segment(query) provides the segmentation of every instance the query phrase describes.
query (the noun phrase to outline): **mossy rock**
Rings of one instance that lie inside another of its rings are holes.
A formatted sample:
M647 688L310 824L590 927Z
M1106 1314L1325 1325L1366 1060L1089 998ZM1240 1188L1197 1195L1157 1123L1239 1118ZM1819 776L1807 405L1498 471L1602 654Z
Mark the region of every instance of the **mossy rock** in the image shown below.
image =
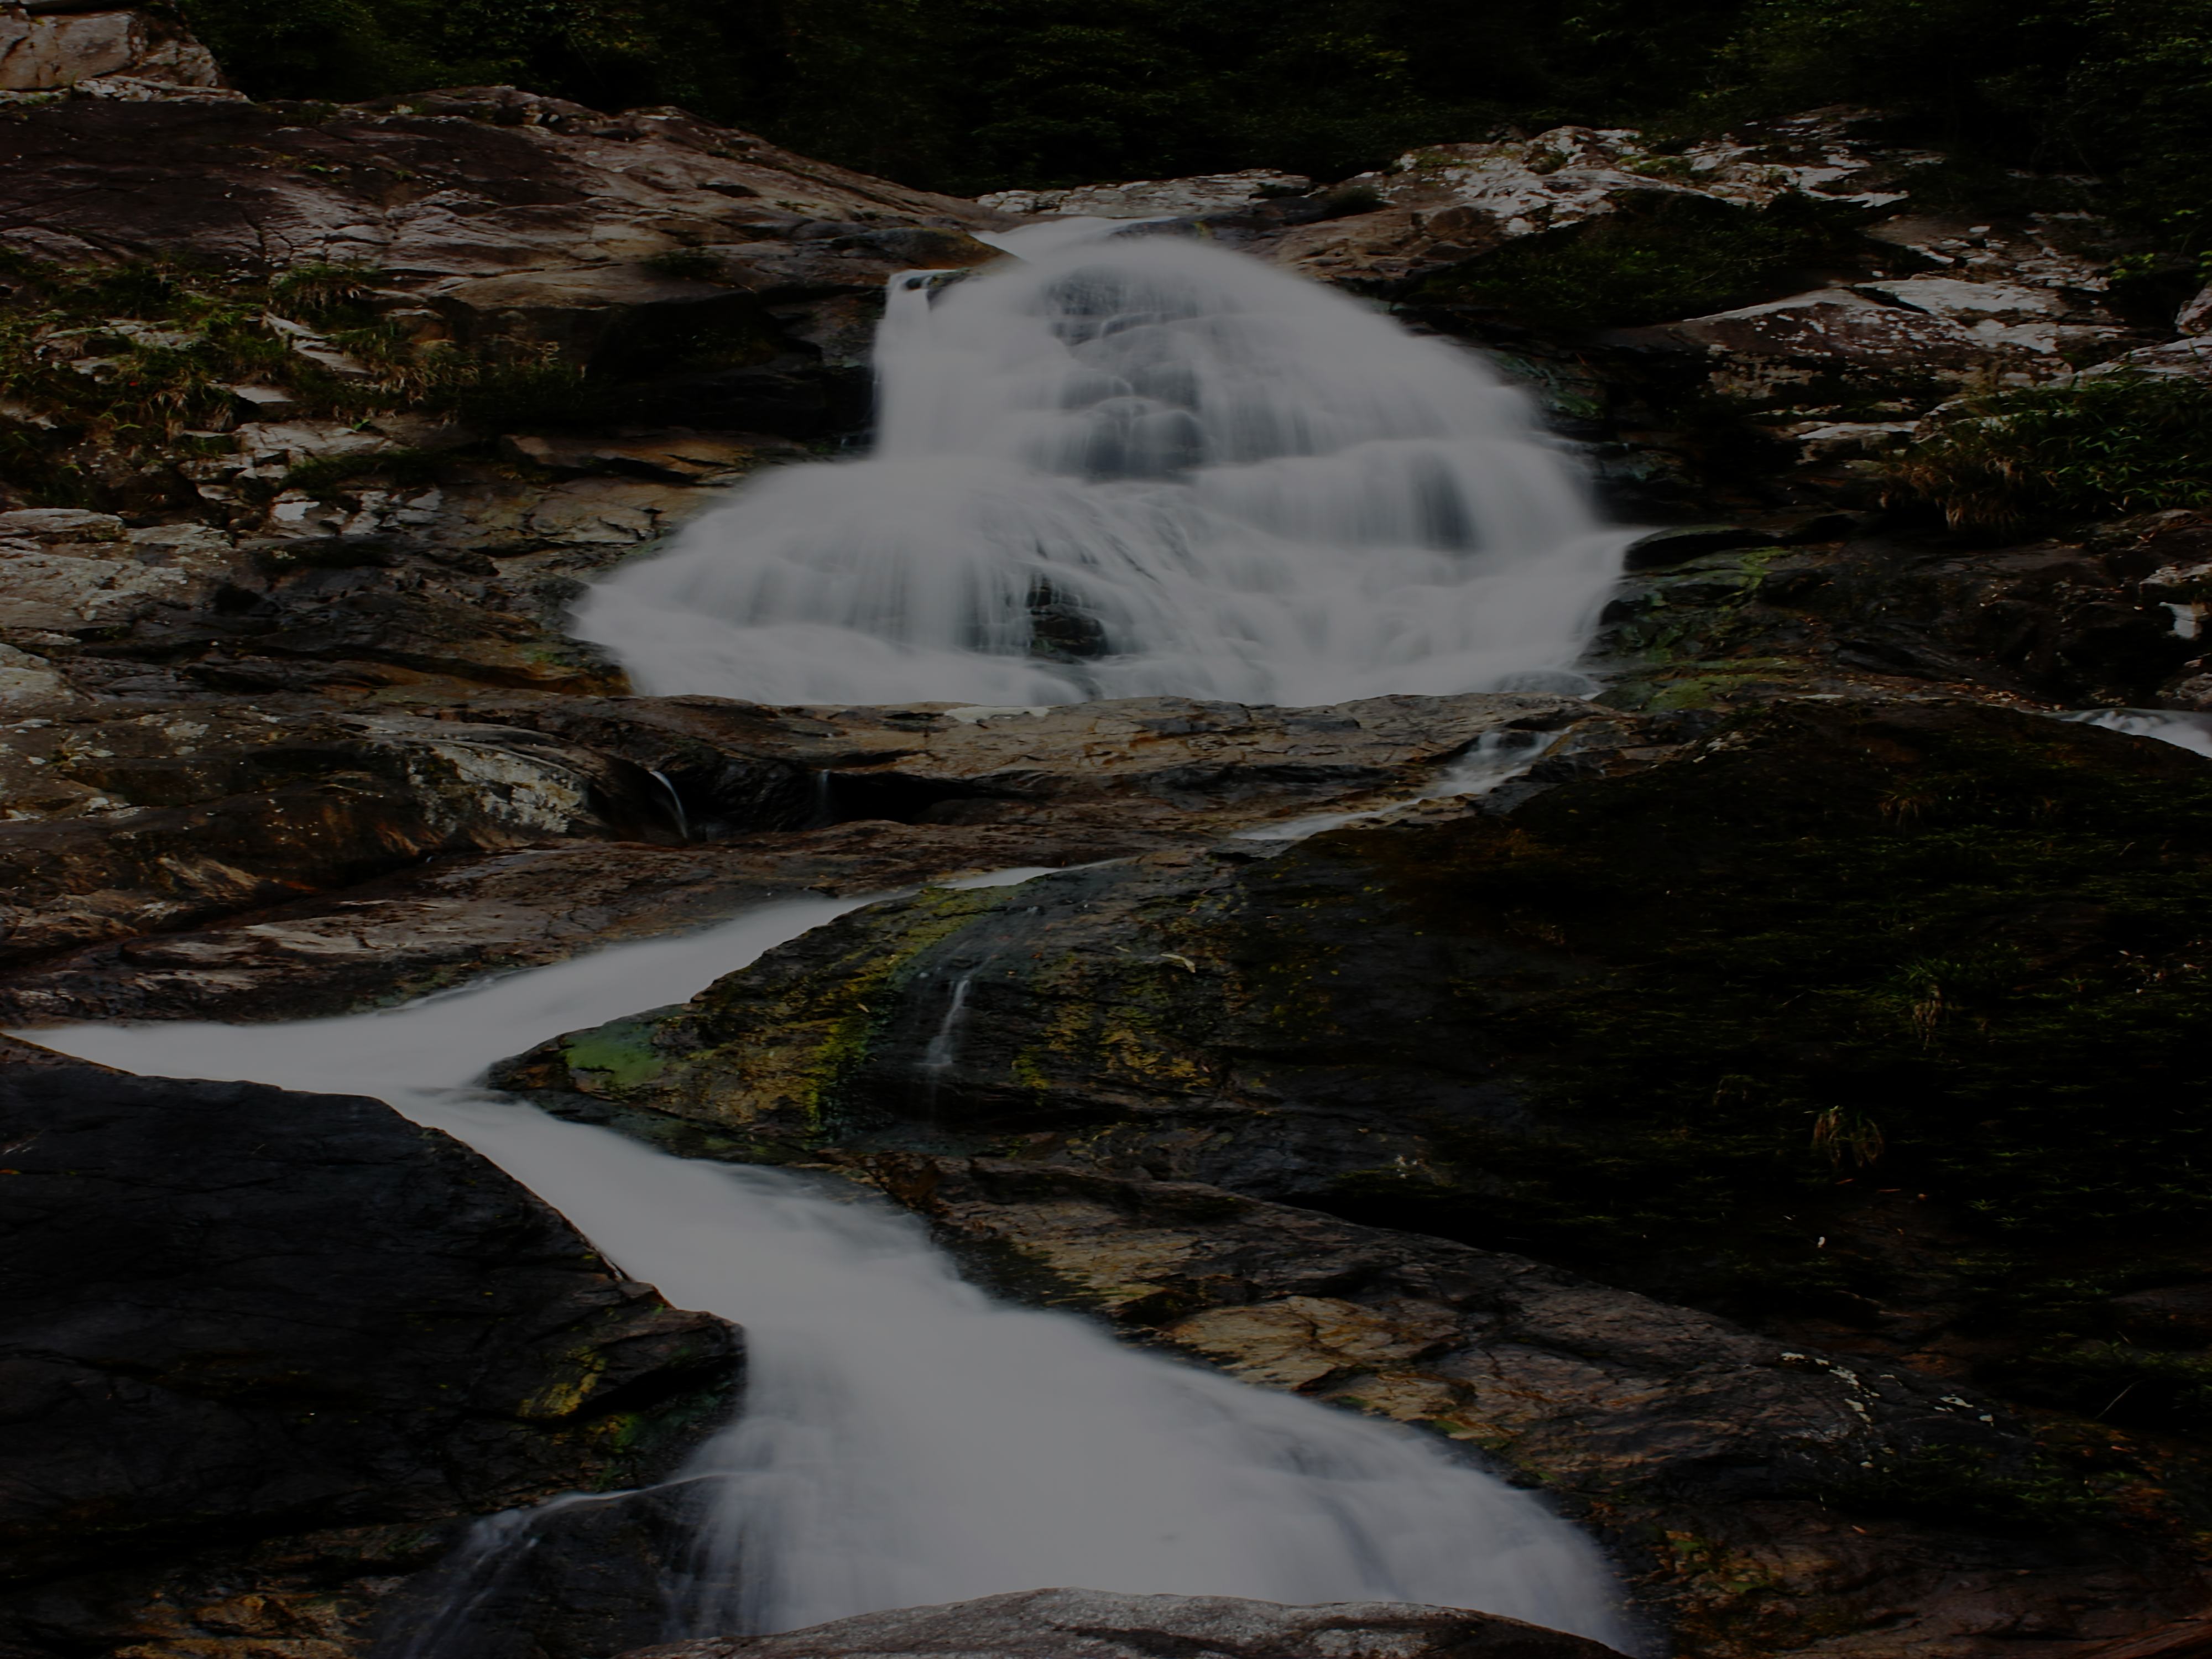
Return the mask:
M986 1150L1187 1178L1578 1265L1620 1280L1731 1309L1860 1309L1888 1292L1889 1268L1821 1240L1846 1182L1908 1189L2008 1249L2185 1233L2212 1194L2211 1061L2200 1042L2212 883L2212 764L2174 747L2008 710L1960 704L1869 706L1808 701L1735 717L1677 758L1627 776L1563 784L1511 812L1324 835L1271 858L1233 846L1196 863L1105 867L981 893L932 894L855 914L722 981L652 1036L666 1070L617 1094L625 1103L807 1146Z

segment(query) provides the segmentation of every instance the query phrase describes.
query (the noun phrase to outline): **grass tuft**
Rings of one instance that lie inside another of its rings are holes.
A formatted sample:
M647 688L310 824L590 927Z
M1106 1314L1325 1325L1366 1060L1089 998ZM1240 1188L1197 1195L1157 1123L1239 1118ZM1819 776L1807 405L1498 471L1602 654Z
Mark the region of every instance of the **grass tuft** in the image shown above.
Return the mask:
M1934 434L1892 465L1896 492L1936 503L1954 531L1978 536L2006 536L2120 514L2203 506L2212 501L2212 388L2182 378L2114 375L1969 399L1941 422Z

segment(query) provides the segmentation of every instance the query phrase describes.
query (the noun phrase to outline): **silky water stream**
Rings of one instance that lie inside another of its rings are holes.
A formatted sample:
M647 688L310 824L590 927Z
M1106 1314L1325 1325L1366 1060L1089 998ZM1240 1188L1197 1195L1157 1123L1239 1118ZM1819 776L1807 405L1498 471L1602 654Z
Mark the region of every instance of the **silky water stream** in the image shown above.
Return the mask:
M1473 1607L1626 1643L1619 1589L1595 1548L1540 1504L1420 1434L1121 1347L1088 1321L1002 1305L963 1280L920 1224L881 1201L781 1172L685 1160L470 1086L489 1063L559 1032L678 1000L864 900L777 902L690 937L620 947L382 1012L283 1025L88 1025L38 1033L51 1047L143 1073L257 1080L296 1089L369 1094L466 1141L567 1215L623 1272L658 1286L675 1305L717 1312L745 1328L750 1374L738 1419L698 1453L683 1478L713 1488L692 1579L672 1601L671 1634L793 1628L859 1612L1058 1585L1154 1593L1236 1595L1287 1602L1392 1599ZM479 1536L492 1545L527 1534L527 1517ZM460 1659L431 1632L423 1659Z

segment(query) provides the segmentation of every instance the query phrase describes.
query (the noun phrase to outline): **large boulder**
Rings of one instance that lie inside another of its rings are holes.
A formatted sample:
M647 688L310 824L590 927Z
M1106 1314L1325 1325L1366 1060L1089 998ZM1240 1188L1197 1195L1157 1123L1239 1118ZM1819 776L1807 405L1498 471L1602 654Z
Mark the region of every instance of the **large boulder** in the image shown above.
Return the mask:
M623 1280L559 1216L462 1145L366 1098L293 1094L255 1085L157 1080L52 1062L0 1065L0 1143L7 1146L6 1325L1 1331L0 1638L11 1652L228 1652L243 1638L319 1641L287 1652L353 1653L378 1606L477 1516L571 1490L635 1486L672 1468L728 1410L739 1372L736 1333L718 1318L672 1310L650 1287Z
M1236 1598L1127 1595L1076 1589L1048 1589L989 1597L967 1602L870 1613L777 1635L717 1638L639 1650L623 1659L890 1659L890 1656L957 1655L961 1659L1147 1659L1170 1653L1188 1659L1604 1659L1616 1651L1594 1641L1480 1613L1394 1603L1343 1603L1311 1607L1288 1607Z
M134 99L176 95L234 98L212 56L167 11L104 8L75 0L0 8L0 95L75 91L85 96Z

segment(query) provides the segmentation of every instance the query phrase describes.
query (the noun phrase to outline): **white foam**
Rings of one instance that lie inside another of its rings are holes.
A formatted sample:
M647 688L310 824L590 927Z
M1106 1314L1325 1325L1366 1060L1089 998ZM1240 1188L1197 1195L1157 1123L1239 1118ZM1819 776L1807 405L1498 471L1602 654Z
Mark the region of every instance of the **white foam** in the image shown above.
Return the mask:
M880 438L868 459L790 467L763 476L679 533L667 553L621 569L585 596L574 626L619 658L641 691L707 693L776 703L941 701L1004 708L1149 694L1309 706L1389 693L1455 693L1572 666L1614 576L1626 534L1600 527L1575 466L1534 431L1524 401L1468 351L1408 333L1363 304L1256 261L1180 237L1115 237L1054 224L1060 246L1027 228L1009 235L1030 258L954 283L919 272L895 282L878 340ZM1085 618L1097 637L1059 641L1078 660L1046 660L1037 615Z

